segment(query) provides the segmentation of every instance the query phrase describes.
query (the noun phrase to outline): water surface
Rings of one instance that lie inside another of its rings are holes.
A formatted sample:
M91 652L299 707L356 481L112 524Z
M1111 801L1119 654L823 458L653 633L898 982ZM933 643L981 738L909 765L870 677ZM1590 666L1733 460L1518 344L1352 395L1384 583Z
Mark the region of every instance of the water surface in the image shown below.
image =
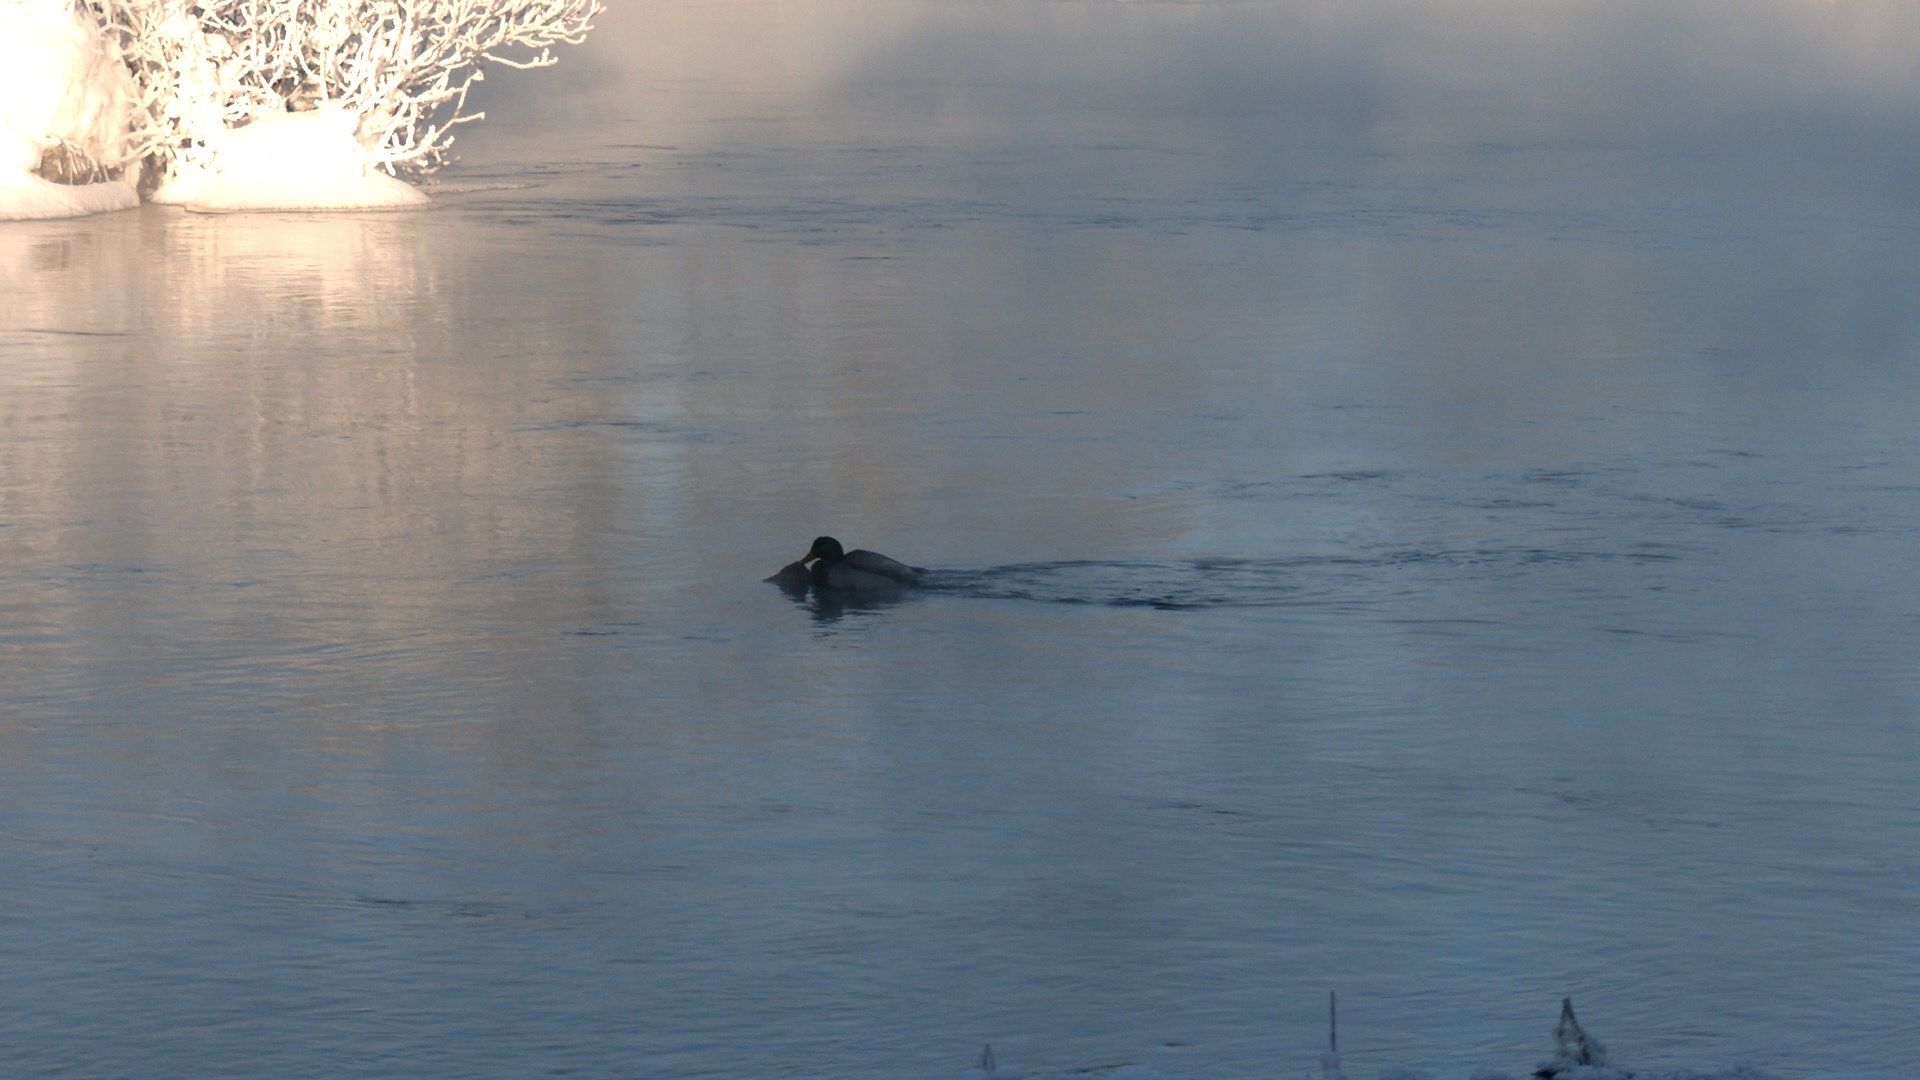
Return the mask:
M777 49L753 36L732 69L630 73L577 99L531 93L469 146L423 214L194 216L164 209L0 229L0 1065L15 1076L957 1076L985 1042L1038 1077L1144 1062L1175 1076L1295 1077L1316 1067L1327 989L1339 990L1347 1070L1531 1068L1566 993L1622 1063L1646 1069L1920 1070L1920 807L1910 795L1920 712L1915 210L1865 158L1786 169L1762 147L1698 149L1530 116L1500 142L1328 106L1332 121L1218 107L1202 86L1163 109L1097 95L1023 103L913 63L917 24L870 37L834 80L753 65ZM933 589L898 602L795 601L759 581L825 531L934 569ZM1047 5L1003 17L1116 19L1134 42L1182 27L1227 33L1246 7ZM984 8L924 5L939 40L997 22Z

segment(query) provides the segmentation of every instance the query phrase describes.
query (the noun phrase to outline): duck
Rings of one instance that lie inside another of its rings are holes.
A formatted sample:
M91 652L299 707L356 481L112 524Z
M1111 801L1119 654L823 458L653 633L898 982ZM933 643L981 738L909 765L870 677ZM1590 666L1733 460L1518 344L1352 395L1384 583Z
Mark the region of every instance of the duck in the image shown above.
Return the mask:
M783 591L796 595L804 594L811 584L811 575L803 560L784 565L779 571L763 580L776 585Z
M895 591L920 584L924 569L910 566L875 552L857 549L848 553L837 539L822 535L814 541L808 553L796 565L812 564L808 571L813 587L852 592Z

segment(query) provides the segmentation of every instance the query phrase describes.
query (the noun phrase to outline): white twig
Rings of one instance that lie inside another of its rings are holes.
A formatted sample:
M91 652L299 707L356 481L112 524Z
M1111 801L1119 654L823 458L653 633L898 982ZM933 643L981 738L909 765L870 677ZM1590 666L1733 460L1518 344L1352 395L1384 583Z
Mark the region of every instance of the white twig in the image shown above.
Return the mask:
M602 6L597 0L75 0L76 10L98 22L133 74L137 87L131 145L135 159L148 159L163 180L212 165L229 130L270 111L303 111L324 102L354 114L369 161L391 173L425 174L447 162L453 127L481 116L462 113L472 85L482 79L481 61L524 70L556 64L551 46L583 42Z

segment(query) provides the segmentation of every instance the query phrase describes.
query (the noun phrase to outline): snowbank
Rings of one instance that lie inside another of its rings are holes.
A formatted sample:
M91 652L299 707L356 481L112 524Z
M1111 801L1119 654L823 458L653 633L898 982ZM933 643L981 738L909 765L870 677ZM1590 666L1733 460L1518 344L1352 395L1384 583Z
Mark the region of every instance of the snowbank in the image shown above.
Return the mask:
M123 165L132 89L131 76L98 31L80 22L67 6L54 0L0 0L0 220L73 216L130 208L139 202L131 184L108 182L77 185L53 184L33 174L45 150L58 145L103 170Z
M228 134L218 154L216 171L187 173L156 192L153 201L178 204L199 212L227 212L254 210L355 210L417 207L430 201L420 190L371 168L367 151L355 135L357 117L342 109L324 105L315 111L264 114Z
M0 221L71 217L135 208L140 202L133 185L118 181L76 186L54 184L24 172L0 168Z

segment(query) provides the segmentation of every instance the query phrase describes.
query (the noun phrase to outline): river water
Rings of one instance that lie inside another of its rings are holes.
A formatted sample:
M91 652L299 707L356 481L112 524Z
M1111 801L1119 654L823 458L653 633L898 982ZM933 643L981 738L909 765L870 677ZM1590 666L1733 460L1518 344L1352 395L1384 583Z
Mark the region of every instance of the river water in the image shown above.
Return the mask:
M1145 1064L1172 1077L1297 1077L1316 1069L1334 989L1347 1072L1526 1070L1547 1054L1561 996L1635 1069L1920 1070L1920 546L1920 207L1876 157L1727 141L1708 148L1596 116L1424 112L1294 71L1266 98L1184 83L1102 84L1112 52L1225 44L1225 77L1259 80L1258 7L673 5L623 17L590 62L512 82L419 214L197 216L164 209L0 228L0 1065L8 1076L958 1077L986 1044L1035 1079ZM793 598L760 581L824 532L933 569L931 589L894 602Z

